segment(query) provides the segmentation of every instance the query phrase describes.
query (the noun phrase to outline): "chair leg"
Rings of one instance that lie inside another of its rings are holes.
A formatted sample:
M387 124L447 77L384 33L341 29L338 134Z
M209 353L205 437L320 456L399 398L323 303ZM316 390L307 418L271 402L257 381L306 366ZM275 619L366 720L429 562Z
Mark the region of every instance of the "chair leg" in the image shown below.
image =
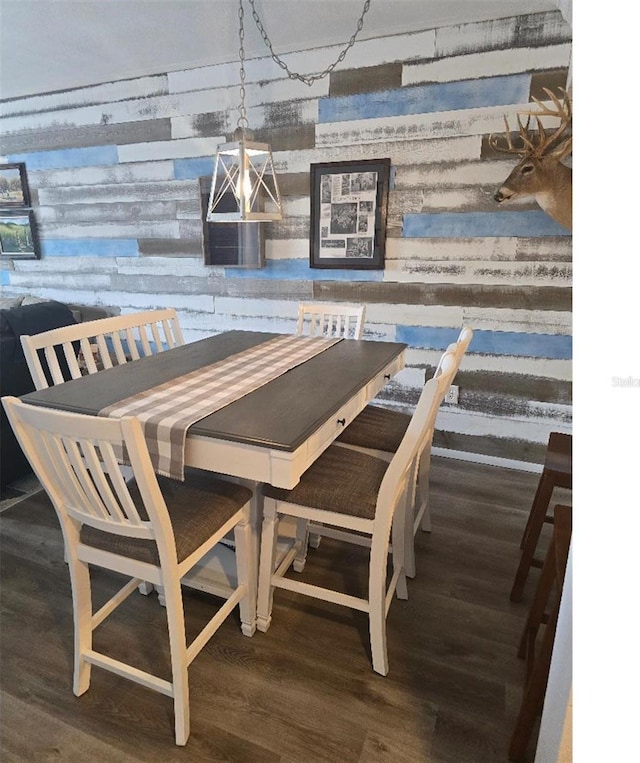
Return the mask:
M140 583L138 587L139 592L143 595L148 595L152 593L154 589L154 585L148 582L144 581L145 582Z
M521 601L526 580L534 558L537 544L544 522L553 491L554 485L553 479L543 473L532 507L528 521L529 527L528 532L525 527L526 539L510 595L510 600L516 602Z
M262 531L262 539L260 555L260 567L258 583L257 616L257 627L259 631L266 632L270 626L273 598L273 588L271 580L275 565L278 524L277 506L275 500L264 498L264 515Z
M243 518L234 529L236 564L238 584L246 587L246 595L240 600L239 605L242 632L245 636L252 637L256 629L257 583L257 575L254 563L254 557L252 553L252 535L248 513Z
M188 673L185 623L181 588L176 569L176 575L171 579L165 578L163 581L169 637L172 674L176 744L182 746L186 744L190 731L190 719Z
M310 535L307 530L308 526L308 520L301 518L296 518L296 543L298 546L298 551L293 562L293 567L296 572L301 573L305 568ZM319 542L320 536L317 536Z
M550 667L558 615L558 607L556 607L544 631L539 653L535 658L530 676L527 680L518 716L514 728L510 743L508 756L510 761L520 761L525 754L537 715L542 711Z
M522 659L527 658L527 675L531 670L531 663L533 656L535 642L540 625L544 622L546 609L548 605L556 576L556 558L554 544L552 543L545 558L534 597L521 638L517 656Z
M74 664L73 691L76 696L80 696L88 690L90 684L91 670L91 664L83 658L82 654L92 648L92 609L90 575L88 564L79 560L73 553L68 563L71 580L74 611Z
M392 527L391 538L392 563L394 575L398 572L398 579L396 585L396 595L399 599L408 600L407 578L405 566L407 557L407 541L409 544L413 553L413 540L412 523L408 534L406 511L407 506L412 512L413 503L407 500L405 507L399 506L395 514ZM414 564L413 572L415 576L415 569L414 556L412 552L410 558ZM411 536L408 542L407 539L407 535Z
M370 641L373 667L374 671L384 676L388 674L389 669L388 662L386 630L386 575L388 550L388 543L382 551L379 546L372 547L369 574L369 584L368 588Z
M321 540L321 535L317 533L309 534L308 541L308 546L309 546L315 549L319 548Z
M405 576L414 579L416 574L415 559L415 551L414 528L416 514L414 508L418 501L419 490L418 485L418 473L419 467L414 464L413 469L413 477L408 480L408 487L406 487L399 507L394 518L394 527L396 518L401 512L403 515L402 519L404 526L404 539L403 562Z

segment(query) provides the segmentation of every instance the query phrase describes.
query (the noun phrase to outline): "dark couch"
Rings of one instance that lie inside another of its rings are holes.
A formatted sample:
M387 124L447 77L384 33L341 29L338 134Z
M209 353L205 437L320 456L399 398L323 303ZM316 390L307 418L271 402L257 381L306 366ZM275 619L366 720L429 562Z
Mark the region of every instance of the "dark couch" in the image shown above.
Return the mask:
M35 389L24 357L19 335L26 334L31 335L79 322L83 317L78 308L53 301L48 301L16 306L6 309L0 309L0 395L21 396ZM5 413L4 409L1 405L0 435L0 488L4 489L9 484L30 473L31 469L14 435ZM91 319L106 316L108 312L99 309L89 309L87 317Z

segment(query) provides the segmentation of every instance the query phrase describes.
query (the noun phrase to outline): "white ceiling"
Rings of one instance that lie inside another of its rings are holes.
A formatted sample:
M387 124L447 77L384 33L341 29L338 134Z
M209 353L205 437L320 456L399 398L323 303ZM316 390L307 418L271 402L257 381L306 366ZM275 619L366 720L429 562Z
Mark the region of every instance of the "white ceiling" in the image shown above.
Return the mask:
M238 60L238 0L0 0L0 98L4 99L145 75ZM491 19L560 8L572 0L372 0L358 40L458 23ZM272 41L274 51L280 54L324 45L346 43L354 31L364 0L255 0L255 6ZM245 8L245 50L247 59L269 54L251 16L250 0L243 0Z

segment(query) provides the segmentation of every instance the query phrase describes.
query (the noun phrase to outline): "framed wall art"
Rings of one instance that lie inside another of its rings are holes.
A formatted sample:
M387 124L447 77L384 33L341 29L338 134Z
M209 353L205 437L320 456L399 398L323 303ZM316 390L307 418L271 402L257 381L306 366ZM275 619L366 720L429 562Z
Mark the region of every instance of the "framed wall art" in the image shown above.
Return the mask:
M0 164L0 208L25 207L31 207L26 174L26 165L23 163L16 163L12 164Z
M40 255L37 233L33 211L29 210L14 211L0 211L0 254L1 258L22 259L39 259Z
M384 269L384 259L390 166L390 159L384 159L311 164L311 213L310 268Z

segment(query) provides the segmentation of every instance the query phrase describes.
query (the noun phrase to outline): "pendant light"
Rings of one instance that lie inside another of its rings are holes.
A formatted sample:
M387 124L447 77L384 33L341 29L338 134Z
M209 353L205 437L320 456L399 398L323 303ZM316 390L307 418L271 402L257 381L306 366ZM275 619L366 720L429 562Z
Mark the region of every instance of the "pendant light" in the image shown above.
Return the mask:
M211 223L226 222L262 222L282 219L282 206L270 147L267 143L254 142L248 127L245 103L245 85L244 16L243 1L239 0L239 27L240 93L239 116L233 142L220 145L216 154L206 220ZM264 212L264 201L272 201L273 211ZM222 211L231 207L233 211Z

